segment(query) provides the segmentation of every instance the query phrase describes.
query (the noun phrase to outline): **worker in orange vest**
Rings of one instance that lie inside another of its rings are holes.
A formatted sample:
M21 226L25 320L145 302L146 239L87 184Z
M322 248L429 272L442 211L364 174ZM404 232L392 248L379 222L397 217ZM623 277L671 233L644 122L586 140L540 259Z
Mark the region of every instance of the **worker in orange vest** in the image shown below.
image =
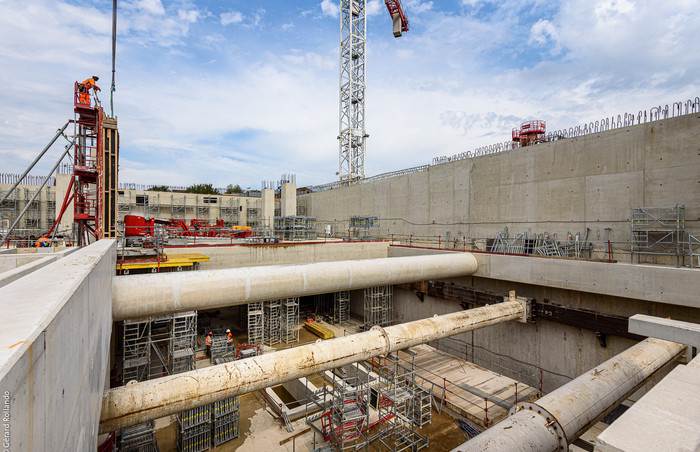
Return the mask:
M228 329L226 330L227 336L227 350L228 352L232 351L233 339L230 329Z
M213 333L211 332L209 332L205 340L206 351L206 355L207 357L211 357L211 351L212 339Z
M79 102L85 104L90 105L90 97L89 90L93 88L93 91L102 91L96 84L96 80L97 82L100 78L94 74L92 77L87 79L78 85L79 95Z

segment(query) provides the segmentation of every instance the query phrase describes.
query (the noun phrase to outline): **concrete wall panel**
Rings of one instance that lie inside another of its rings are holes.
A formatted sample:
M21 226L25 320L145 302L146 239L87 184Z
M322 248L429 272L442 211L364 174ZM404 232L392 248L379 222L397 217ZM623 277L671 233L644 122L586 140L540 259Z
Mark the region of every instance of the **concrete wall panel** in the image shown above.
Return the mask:
M0 340L3 346L0 350L0 392L10 392L10 415L9 432L11 440L10 450L34 451L57 450L95 450L102 395L105 386L111 325L112 278L116 260L116 244L114 240L102 240L0 288L0 310L3 314Z

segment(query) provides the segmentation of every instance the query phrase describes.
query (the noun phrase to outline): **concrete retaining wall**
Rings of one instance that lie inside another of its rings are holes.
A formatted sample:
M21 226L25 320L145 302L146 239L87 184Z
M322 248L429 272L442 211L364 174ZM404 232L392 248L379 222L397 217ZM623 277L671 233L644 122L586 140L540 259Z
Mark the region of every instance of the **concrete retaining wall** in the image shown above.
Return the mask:
M209 257L211 262L202 262L199 267L204 270L270 265L276 265L362 259L381 258L387 257L389 242L320 242L316 243L309 243L302 246L294 244L254 245L248 245L221 247L203 247L169 248L165 251L169 254L175 254L200 253Z
M111 319L112 279L116 261L116 245L114 240L102 240L48 265L0 289L0 395L5 396L0 408L5 419L0 424L4 439L9 439L9 450L26 451L71 450L80 451L95 450L102 396L105 386L108 367L108 354L112 323Z
M490 293L507 295L510 290L515 290L517 295L604 314L628 317L640 313L700 323L700 301L692 295L698 288L698 271L657 266L597 263L495 255L477 255L480 266L474 276L451 279L454 283ZM540 377L538 368L543 369L543 390L548 392L566 383L582 373L632 346L636 341L607 335L605 348L600 344L593 330L578 328L538 318L535 324L522 324L514 322L489 327L453 337L461 342L469 344L469 361L537 387ZM394 288L394 305L397 323L458 311L462 309L457 302L426 296L422 302L413 292ZM445 252L391 247L390 257L428 253ZM463 345L457 350L446 350L464 359L466 352ZM639 270L630 279L629 266ZM599 267L592 271L588 264Z
M493 237L507 225L512 236L521 232L557 234L562 241L568 232L585 234L586 228L591 228L590 240L605 240L605 228L612 227L611 238L617 248L629 250L631 206L672 206L683 203L686 208L686 229L697 236L700 231L700 160L697 145L700 140L700 115L693 114L605 132L547 143L510 151L433 166L426 171L354 186L302 195L308 214L317 217L320 223L334 223L334 230L346 231L350 215L379 215L381 222L380 234L386 238L394 234L406 241L411 233L415 239L428 236L437 241L438 234L444 244L447 237L462 244L462 237L480 238ZM604 253L602 241L599 250Z

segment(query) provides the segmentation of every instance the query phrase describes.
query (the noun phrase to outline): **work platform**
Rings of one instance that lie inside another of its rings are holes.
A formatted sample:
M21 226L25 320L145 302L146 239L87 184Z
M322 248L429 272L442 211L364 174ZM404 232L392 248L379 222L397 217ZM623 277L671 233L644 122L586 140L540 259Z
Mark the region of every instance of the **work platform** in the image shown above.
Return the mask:
M453 356L428 345L420 345L409 349L415 353L416 384L431 392L434 407L445 407L481 427L485 428L498 422L507 416L509 410L516 401L516 383L517 385L517 402L537 400L540 390ZM402 351L400 355L407 356Z

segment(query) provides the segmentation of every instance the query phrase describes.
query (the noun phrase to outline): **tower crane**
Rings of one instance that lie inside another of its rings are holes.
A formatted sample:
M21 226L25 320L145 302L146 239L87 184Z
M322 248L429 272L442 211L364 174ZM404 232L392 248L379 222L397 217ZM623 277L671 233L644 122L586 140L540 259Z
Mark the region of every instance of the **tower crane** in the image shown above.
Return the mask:
M340 29L340 90L339 141L339 185L348 185L361 182L365 179L365 150L367 134L365 127L365 112L366 36L366 0L341 0ZM409 24L399 0L384 0L393 22L393 35L399 37L409 29Z

